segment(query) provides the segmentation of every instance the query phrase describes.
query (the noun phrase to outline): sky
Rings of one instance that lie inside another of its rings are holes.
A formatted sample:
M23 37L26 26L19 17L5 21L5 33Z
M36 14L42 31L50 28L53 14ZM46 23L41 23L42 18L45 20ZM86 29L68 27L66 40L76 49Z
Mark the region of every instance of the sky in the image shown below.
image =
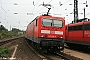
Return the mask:
M45 4L51 4L52 6L50 12L51 15L61 17L65 17L66 24L71 23L74 19L73 11L74 7L74 0L0 0L0 23L1 21L0 26L1 24L3 25L9 30L11 30L13 28L17 28L21 30L24 30L25 31L27 27L27 26L34 18L47 12L49 10L41 5L41 3L42 5L44 1ZM85 7L85 12L86 18L89 18L90 20L90 0L84 0L78 0L78 11L79 19L80 19L84 18L84 14L80 14L84 12L83 8L84 9ZM85 1L87 1L88 8L87 6L86 8L86 4L82 4L87 2ZM60 7L60 3L64 5L62 5ZM73 5L68 5L71 4ZM15 14L16 13L18 14ZM73 14L70 14L71 13Z

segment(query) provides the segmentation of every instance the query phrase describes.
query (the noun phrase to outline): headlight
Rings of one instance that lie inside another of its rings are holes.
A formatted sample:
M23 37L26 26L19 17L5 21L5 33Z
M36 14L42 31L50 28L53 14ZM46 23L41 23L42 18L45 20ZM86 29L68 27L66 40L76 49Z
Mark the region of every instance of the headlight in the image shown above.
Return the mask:
M64 37L59 37L62 38Z
M43 33L41 36L42 37L44 37Z

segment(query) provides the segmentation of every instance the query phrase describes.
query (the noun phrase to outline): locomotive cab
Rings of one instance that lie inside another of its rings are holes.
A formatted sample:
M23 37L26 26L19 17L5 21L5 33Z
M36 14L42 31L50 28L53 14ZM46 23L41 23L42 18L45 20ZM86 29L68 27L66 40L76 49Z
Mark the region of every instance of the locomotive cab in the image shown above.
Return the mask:
M41 40L39 40L42 46L44 46L44 49L46 45L47 46L55 49L56 48L57 48L58 46L59 50L63 50L64 49L64 45L65 33L64 34L65 30L65 24L64 26L65 23L63 18L56 17L48 16L42 16L38 19L40 19L39 22L39 39ZM40 20L41 20L41 21L40 22ZM46 46L46 48L47 48L47 47Z

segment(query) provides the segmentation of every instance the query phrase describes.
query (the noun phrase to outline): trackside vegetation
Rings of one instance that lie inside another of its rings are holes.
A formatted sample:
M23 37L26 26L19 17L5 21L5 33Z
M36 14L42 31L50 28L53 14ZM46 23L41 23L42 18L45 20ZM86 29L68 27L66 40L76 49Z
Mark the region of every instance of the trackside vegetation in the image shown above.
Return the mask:
M11 50L7 47L0 47L0 56L2 57L6 57L7 55L10 51Z
M16 36L24 36L25 35L25 31L20 30L16 28L12 28L12 30L8 31L8 29L7 29L2 25L0 25L0 39L6 38L10 38Z

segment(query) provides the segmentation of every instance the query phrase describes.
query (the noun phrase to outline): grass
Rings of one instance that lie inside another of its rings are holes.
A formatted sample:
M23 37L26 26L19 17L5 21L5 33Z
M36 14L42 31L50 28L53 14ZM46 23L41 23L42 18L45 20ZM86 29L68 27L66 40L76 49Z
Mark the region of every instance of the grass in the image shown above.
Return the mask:
M1 57L7 57L8 52L9 54L10 49L7 47L1 47L0 49L0 53Z

